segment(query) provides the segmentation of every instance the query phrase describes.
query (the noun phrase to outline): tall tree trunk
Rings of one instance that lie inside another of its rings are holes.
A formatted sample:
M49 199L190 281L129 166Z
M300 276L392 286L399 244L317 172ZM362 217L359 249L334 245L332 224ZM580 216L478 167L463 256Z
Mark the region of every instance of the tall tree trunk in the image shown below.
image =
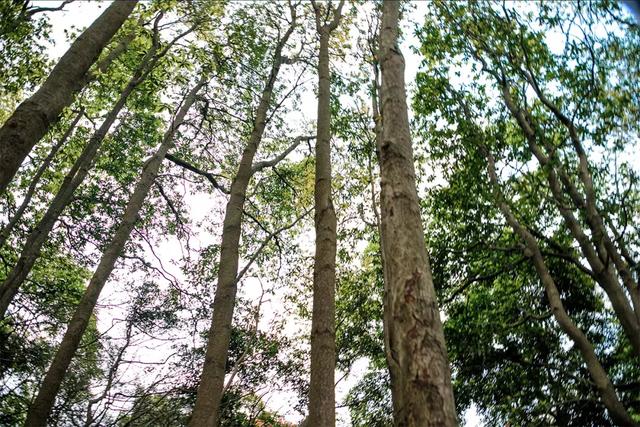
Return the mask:
M28 188L22 203L8 223L4 226L0 232L0 248L4 245L9 237L13 229L20 221L30 202L41 177L48 168L55 155L66 142L84 113L84 109L81 109L58 142L53 146L33 177ZM85 86L96 78L99 73L105 73L114 60L122 54L127 48L130 42L134 39L136 35L135 31L132 31L121 39L116 46L111 49L106 57L98 63L96 68L98 73L94 72L90 72L85 75L85 81L82 86Z
M206 84L206 80L203 78L192 88L176 115L170 127L166 132L161 144L156 152L145 164L133 193L128 202L121 220L110 242L103 253L101 259L69 324L62 341L46 374L37 396L28 412L25 427L46 426L46 422L55 401L56 395L88 324L100 294L114 267L115 263L122 252L134 226L141 208L157 175L163 160L169 149L173 146L175 133L184 120L187 113L195 101L199 90Z
M483 146L487 161L489 179L496 195L496 202L507 222L518 236L524 241L526 247L531 254L530 256L535 269L545 289L554 318L562 329L575 344L581 354L598 392L611 417L617 425L628 427L637 426L620 401L607 373L598 359L592 344L584 333L573 321L566 312L556 285L547 267L535 237L523 226L519 222L513 214L500 189L495 168L495 161L491 153Z
M315 151L315 251L313 281L313 298L311 336L309 409L308 426L313 427L331 427L335 425L335 374L336 354L335 331L335 298L337 222L331 194L332 189L331 158L331 120L330 99L331 95L329 43L331 33L339 24L343 2L339 4L330 23L322 22L326 15L314 1L313 4L319 37L317 131ZM329 3L326 8L332 8Z
M391 379L395 426L456 426L457 421L448 361L442 326L425 245L416 186L414 163L406 100L404 77L404 60L398 46L399 1L383 1L379 59L382 73L381 108L383 130L380 153L381 195L381 213L385 276L385 333L388 344L387 358Z
M157 47L155 44L145 56L132 77L100 127L91 138L65 177L56 195L39 223L29 235L19 259L0 287L0 319L4 319L8 307L31 270L40 253L42 248L61 213L71 201L75 191L84 180L91 168L104 139L133 90L140 84L157 61L158 57L155 53Z
M241 233L243 212L247 189L251 178L255 172L253 160L263 135L266 126L268 113L276 80L283 62L282 51L296 25L295 9L292 8L292 23L276 47L271 71L258 104L251 134L241 157L237 172L230 187L230 196L226 208L223 224L222 238L217 285L213 305L212 322L209 331L205 359L192 416L189 425L193 427L209 427L218 425L220 404L222 398L226 368L237 289L237 280L239 257L239 242Z
M0 231L0 247L4 246L14 228L20 221L33 196L43 174L49 167L53 159L62 146L64 145L73 132L78 122L84 114L84 110L80 110L76 116L60 139L52 147L48 154L43 161L32 178L29 186L21 204L5 226Z
M34 146L57 120L63 109L71 104L75 95L86 82L86 74L110 40L131 13L137 3L137 0L114 1L75 41L59 61L46 80L34 95L20 104L12 115L0 129L0 194L4 191L25 158Z
M518 108L510 92L510 84L506 81L499 82L503 101L525 136L530 149L545 171L553 199L569 231L579 245L581 251L593 271L593 277L606 293L625 334L628 338L636 355L640 358L640 321L634 309L634 293L638 291L634 284L628 284L627 290L631 298L631 304L619 281L614 267L615 263L608 262L620 256L613 247L611 252L605 252L605 244L601 244L607 231L596 232L598 228L592 228L592 239L586 234L580 222L565 199L567 192L577 207L586 207L587 203L591 204L590 213L584 213L588 221L591 216L592 222L598 223L593 217L598 216L595 206L595 195L587 201L582 199L561 166L555 164L554 159L545 154L539 144L538 140L543 138L543 133L537 132L532 118L525 110ZM581 158L581 167L586 168L586 159ZM622 278L631 278L622 274Z
M604 217L597 205L597 197L594 186L591 170L588 159L577 129L573 119L564 113L558 105L548 98L541 87L533 69L527 63L527 70L522 73L542 103L566 129L578 160L578 178L584 190L584 198L572 180L562 167L558 166L560 179L574 203L583 213L592 235L592 239L596 246L600 259L607 263L610 259L629 294L637 321L640 322L640 286L634 278L627 262L623 254L626 250L623 241L619 241L620 249L616 246L614 237L610 236L606 226ZM545 140L546 149L549 153L553 153L555 148ZM640 335L640 326L636 335ZM526 54L527 46L523 45Z

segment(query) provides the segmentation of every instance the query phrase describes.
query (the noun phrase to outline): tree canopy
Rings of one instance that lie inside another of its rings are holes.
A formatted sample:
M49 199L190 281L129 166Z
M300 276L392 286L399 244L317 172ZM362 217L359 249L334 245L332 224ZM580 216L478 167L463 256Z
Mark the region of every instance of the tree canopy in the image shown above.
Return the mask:
M301 1L168 0L99 2L0 0L0 363L0 424L36 426L455 426L636 426L640 424L640 25L623 3L612 0L505 2L493 1Z

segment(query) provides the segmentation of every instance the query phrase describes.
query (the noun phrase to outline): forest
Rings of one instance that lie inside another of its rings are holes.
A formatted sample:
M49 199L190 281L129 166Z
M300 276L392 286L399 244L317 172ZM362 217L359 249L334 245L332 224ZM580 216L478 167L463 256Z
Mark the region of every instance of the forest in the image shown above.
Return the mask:
M0 426L380 427L527 426L640 426L640 28L633 1L599 0L552 1L232 0L0 0Z

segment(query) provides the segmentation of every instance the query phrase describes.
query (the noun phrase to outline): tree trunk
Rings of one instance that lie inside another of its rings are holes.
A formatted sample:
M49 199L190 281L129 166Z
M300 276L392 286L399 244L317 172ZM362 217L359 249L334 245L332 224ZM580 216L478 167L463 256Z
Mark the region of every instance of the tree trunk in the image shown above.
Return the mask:
M241 157L237 173L230 187L230 196L226 208L223 224L222 238L217 285L213 305L212 322L209 331L204 363L193 412L189 425L193 427L209 427L218 425L220 404L222 398L237 288L237 280L239 257L239 243L242 225L242 217L247 190L250 180L254 173L253 160L265 129L274 86L283 61L282 51L294 29L296 20L294 13L291 25L276 47L272 68L257 108L252 131Z
M543 104L567 130L575 152L578 158L578 177L584 189L584 198L562 167L558 166L560 178L569 195L577 207L583 211L601 260L607 261L611 259L619 276L628 291L637 321L640 322L640 288L638 282L634 279L630 269L622 254L625 250L624 243L620 241L620 251L616 245L613 238L608 233L603 216L597 206L597 198L588 159L576 127L572 119L563 113L558 105L551 101L545 94L539 84L532 69L528 66L527 71L523 74L535 92L538 98ZM545 143L548 152L553 153L554 148L551 144ZM640 335L640 323L637 335Z
M0 287L0 319L4 319L7 310L18 290L28 275L40 254L42 248L61 213L71 201L75 191L83 181L91 168L104 139L133 90L141 83L155 63L158 57L153 57L155 50L155 45L145 56L135 73L106 117L105 121L91 138L65 177L57 193L43 217L35 228L29 235L19 259Z
M62 146L64 145L73 132L77 124L83 115L85 110L81 110L76 116L60 139L52 147L48 154L43 161L32 178L29 186L22 202L14 214L0 232L0 247L4 246L14 228L20 221L34 194L41 177L49 167L53 159Z
M594 278L607 295L625 334L628 338L636 355L640 358L640 322L634 310L634 305L630 304L624 289L620 284L612 264L607 263L610 255L612 260L618 255L616 251L600 253L605 250L604 245L594 247L593 241L599 242L603 238L602 234L596 233L597 229L592 228L592 239L587 235L578 219L564 198L567 193L572 197L572 201L578 206L588 203L577 194L577 189L570 185L570 179L559 166L555 166L551 158L543 152L538 142L541 134L535 130L531 117L518 107L512 97L508 82L501 82L501 94L505 104L522 131L532 152L546 173L548 183L555 203L568 229L578 244L582 253L592 269ZM632 285L627 289L633 300L634 290ZM587 219L598 213L593 212L584 214ZM595 207L595 200L588 201ZM595 238L599 235L600 239Z
M637 426L620 401L607 373L601 364L589 339L577 326L569 316L564 307L556 284L547 268L535 237L524 227L518 221L507 204L499 187L494 158L485 148L485 155L487 159L489 179L496 195L497 204L507 222L518 236L525 242L525 246L531 253L531 260L544 287L548 298L550 307L555 319L561 328L575 344L580 352L598 392L611 417L617 425L628 427Z
M30 202L41 177L48 168L55 155L66 142L84 113L84 108L77 115L58 142L53 146L49 154L43 161L31 181L22 203L10 220L0 232L0 248L4 245L9 237L13 229L21 219ZM123 53L127 48L129 44L135 37L136 33L132 31L120 40L116 46L111 49L106 57L97 64L97 72L101 73L105 73L113 61ZM97 77L97 73L88 72L85 76L85 81L82 86L85 86Z
M34 95L20 104L12 115L0 129L0 194L4 191L25 158L33 147L57 120L63 109L71 104L75 95L86 81L85 77L89 69L99 56L103 49L128 17L137 3L137 0L114 1L75 41L53 69L46 80Z
M385 335L388 343L387 360L390 368L395 426L456 426L457 421L449 367L442 326L425 245L416 186L413 155L406 100L404 77L404 59L398 48L399 1L383 1L379 59L382 73L381 108L383 130L380 153L382 242L385 255Z
M332 199L331 144L331 120L330 99L331 95L329 43L331 33L339 24L342 3L338 7L330 24L321 24L322 12L316 3L313 4L316 19L317 31L320 39L318 65L318 80L317 133L315 151L315 250L313 280L313 303L312 310L310 370L309 412L308 423L309 427L333 427L335 423L335 376L336 354L335 331L335 302L337 221Z
M190 91L170 127L166 132L161 144L156 152L145 164L142 170L140 178L127 204L121 221L110 242L106 248L83 296L69 324L62 341L46 374L37 396L30 408L25 423L25 427L46 426L46 422L55 401L56 395L88 324L100 294L114 267L116 261L122 252L134 226L141 208L157 175L165 155L173 145L175 132L182 123L188 111L195 101L198 92L207 81L202 78L195 87Z

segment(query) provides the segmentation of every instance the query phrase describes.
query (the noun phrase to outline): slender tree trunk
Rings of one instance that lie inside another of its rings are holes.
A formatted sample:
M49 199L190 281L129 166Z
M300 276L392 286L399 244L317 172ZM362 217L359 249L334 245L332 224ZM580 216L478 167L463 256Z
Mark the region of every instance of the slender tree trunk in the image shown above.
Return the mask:
M390 330L390 322L392 319L391 305L387 303L387 297L386 284L390 282L387 276L388 270L386 267L384 241L383 236L381 216L376 205L375 195L373 198L373 210L376 217L378 231L380 242L380 246L379 250L383 276L383 282L385 285L385 291L383 297L383 331L385 331L383 335L385 354L386 360L392 360L391 343L389 334L386 331ZM381 155L383 136L382 116L380 110L381 85L380 82L380 66L377 58L375 58L373 65L372 111L372 117L374 124L375 148L377 162L381 165ZM391 399L394 406L394 411L399 412L398 408L396 408L396 400Z
M595 385L609 414L616 424L623 426L637 426L620 401L607 373L598 359L592 344L584 333L580 330L567 313L564 307L554 280L547 268L535 237L524 227L518 221L511 211L500 190L493 156L484 148L485 154L487 159L489 179L496 194L497 204L507 222L518 236L525 242L525 246L530 252L532 262L545 289L553 315L561 328L575 344L580 352Z
M106 117L105 121L91 138L65 177L57 193L43 217L33 231L29 234L22 252L16 264L0 287L0 319L4 319L8 307L31 270L40 253L42 248L61 213L70 202L75 191L83 181L91 168L104 139L133 90L141 83L155 63L155 44L145 56L135 73Z
M0 232L0 247L4 246L14 228L20 221L33 196L43 174L49 167L53 159L62 146L64 145L73 132L77 124L83 115L85 110L81 110L76 116L58 142L54 144L49 152L32 178L29 186L21 204L9 221Z
M25 427L46 426L46 422L52 408L58 391L71 361L76 352L94 309L100 294L114 267L115 263L122 252L134 226L141 208L157 175L163 160L168 151L173 145L176 131L183 121L188 111L195 101L198 92L207 81L202 78L185 99L170 127L165 134L161 144L156 152L145 164L142 170L140 178L127 204L121 221L110 242L106 248L83 296L69 324L62 341L46 374L37 396L30 408L25 423Z
M425 245L416 185L413 154L406 101L404 77L404 59L398 48L399 1L383 1L379 58L382 74L381 108L383 131L380 155L382 237L385 254L385 309L385 333L388 344L387 360L390 369L395 426L456 426L457 421L448 361L442 326Z
M337 221L332 199L331 146L331 120L330 99L331 95L329 43L331 33L337 26L341 17L342 2L334 12L332 21L328 24L321 23L323 14L319 6L313 3L316 20L317 31L319 35L318 83L317 132L315 151L315 251L313 281L313 302L312 311L310 369L309 413L308 422L309 427L331 427L335 425L335 367L336 363L335 318L336 252L337 236Z
M567 130L570 139L578 160L578 177L584 190L584 198L565 171L559 165L559 175L562 182L575 205L584 212L586 221L591 231L592 239L598 249L600 257L606 264L611 259L614 266L629 294L637 320L640 325L640 288L638 282L634 278L622 252L626 251L623 242L619 251L614 243L614 239L608 233L603 216L597 206L597 198L587 156L573 120L562 112L559 106L549 99L540 86L533 70L527 66L527 70L522 73L534 90L538 98L543 104ZM549 153L553 153L554 148L545 142L546 149Z
M52 71L47 79L34 95L20 104L12 115L0 129L0 194L4 191L25 158L33 147L57 120L64 108L71 104L75 95L86 81L85 77L89 69L99 56L103 49L128 17L137 3L137 0L115 1L81 34L62 57Z
M594 278L606 293L625 334L628 338L636 355L640 358L640 321L634 309L634 304L630 304L624 289L620 284L616 272L608 262L609 255L615 260L617 252L610 253L605 250L604 244L599 247L595 247L567 202L564 195L569 194L572 200L578 207L585 206L585 202L577 193L577 189L570 185L569 178L563 171L558 169L550 157L545 154L538 143L539 134L534 128L534 123L524 110L518 108L513 99L510 92L510 85L506 82L501 82L502 96L505 104L524 134L528 144L532 152L545 171L553 199L566 225L592 269ZM595 233L592 228L592 234L596 242L602 242L602 234ZM634 293L633 284L628 285L627 289L634 302ZM593 216L598 213L591 212L584 215L588 217ZM600 239L595 238L600 235Z
M41 177L48 168L51 162L57 153L66 142L84 113L84 109L81 110L60 139L52 148L50 152L38 169L31 181L22 203L10 220L0 232L0 248L4 245L9 237L13 229L21 219L30 202ZM115 59L121 55L127 48L129 44L135 37L136 33L132 31L120 40L117 45L112 48L106 57L97 64L97 70L100 74L106 72ZM85 86L97 77L97 73L88 72L85 76L85 81L82 85Z
M272 98L274 86L283 61L282 51L296 25L295 12L292 8L292 23L276 47L272 68L257 108L252 131L241 157L237 173L230 187L230 196L226 208L223 224L222 239L217 284L213 306L212 322L209 331L204 363L192 416L189 425L193 427L209 427L218 425L220 404L222 398L237 289L237 280L239 257L239 242L241 234L243 212L247 189L251 178L254 173L253 160L263 135Z

